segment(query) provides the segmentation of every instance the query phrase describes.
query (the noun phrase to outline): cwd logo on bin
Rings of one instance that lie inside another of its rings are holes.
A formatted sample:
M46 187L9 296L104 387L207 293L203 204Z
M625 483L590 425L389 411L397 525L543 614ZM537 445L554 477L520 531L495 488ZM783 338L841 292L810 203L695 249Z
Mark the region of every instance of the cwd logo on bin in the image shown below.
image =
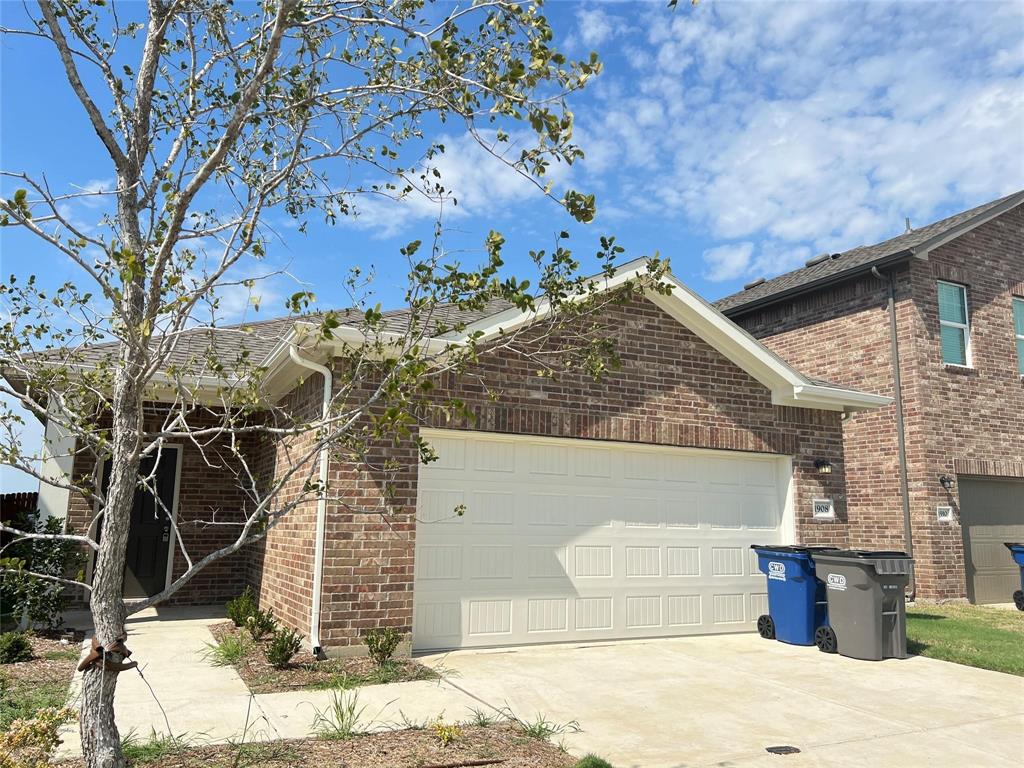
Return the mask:
M838 591L845 591L846 587L846 577L841 574L832 573L827 575L827 588Z
M785 563L777 561L769 561L768 566L768 579L773 580L786 581Z

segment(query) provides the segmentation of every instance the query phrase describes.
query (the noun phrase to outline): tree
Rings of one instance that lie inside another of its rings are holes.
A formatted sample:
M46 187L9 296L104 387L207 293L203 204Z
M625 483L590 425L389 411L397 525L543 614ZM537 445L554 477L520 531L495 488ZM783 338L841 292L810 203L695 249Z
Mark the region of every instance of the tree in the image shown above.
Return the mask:
M425 138L432 125L457 121L483 146L583 223L594 218L594 197L570 189L558 195L544 177L553 163L573 163L582 153L572 142L573 119L563 100L601 70L596 58L571 62L552 46L553 33L538 3L486 0L471 6L427 6L417 0L266 0L257 6L205 0L149 0L144 13L109 0L40 0L22 29L3 28L6 39L39 38L54 51L116 181L112 189L52 191L44 174L5 169L0 224L30 233L79 270L79 278L52 288L33 276L11 276L0 288L7 316L0 334L1 393L76 438L76 455L109 466L105 485L84 474L59 479L42 474L18 438L19 413L4 405L0 461L96 502L103 536L91 530L38 533L5 527L18 540L69 540L92 550L95 562L89 594L97 640L106 647L124 636L128 609L122 595L130 510L137 488L153 488L152 464L169 441L204 453L215 439L228 448L234 480L250 502L231 545L186 556L188 568L161 592L132 610L166 599L208 565L263 537L302 501L327 495L333 504L348 504L342 489L325 487L316 474L320 449L369 460L371 445L382 440L413 439L424 462L434 454L414 429L426 409L459 414L461 403L430 398L430 380L448 371L470 376L478 351L476 338L439 346L426 340L464 330L464 323L446 321L446 307L478 311L497 301L526 310L550 308L541 322L491 342L528 355L540 371L554 375L570 366L599 376L615 358L595 310L624 296L599 294L559 235L552 250L531 252L541 277L536 285L503 273L502 236L492 232L479 265L468 268L444 249L440 213L429 247L416 240L400 251L409 275L402 327L367 301L370 283L359 268L343 278L355 310L317 312L309 290L289 297L287 310L304 317L316 339L331 340L342 326L358 329L362 338L334 361L335 385L329 407L319 414L299 413L265 395L260 325L224 326L221 297L227 287L256 288L241 266L259 260L274 246L266 212L279 209L300 225L355 214L360 196L425 196L443 206L455 203L435 166L444 147ZM84 674L81 732L86 762L91 767L125 765L112 708L117 676L94 664ZM245 447L254 440L290 440L309 437L285 473L270 480L250 462ZM66 205L88 197L108 204L87 228L66 214ZM597 255L605 272L622 249L608 237ZM298 479L303 491L286 496L281 490ZM36 574L56 583L78 583L61 575ZM230 357L216 338L235 337ZM106 654L114 664L124 659L115 648ZM515 126L530 142L512 139Z

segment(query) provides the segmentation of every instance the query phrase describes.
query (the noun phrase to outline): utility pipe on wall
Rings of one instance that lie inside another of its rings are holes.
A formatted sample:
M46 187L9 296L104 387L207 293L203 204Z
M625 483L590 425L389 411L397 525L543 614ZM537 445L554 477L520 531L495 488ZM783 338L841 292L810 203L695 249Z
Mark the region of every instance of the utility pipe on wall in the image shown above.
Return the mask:
M906 446L904 422L904 410L902 393L896 310L896 295L895 268L887 276L882 274L877 267L872 267L871 272L878 279L888 284L888 309L896 414L900 480L904 525L905 550L907 555L913 559L913 542L908 480ZM912 568L909 587L909 599L914 600L916 596L916 576Z
M320 639L321 601L327 502L327 486L329 466L329 448L325 445L319 452L319 480L320 488L317 506L312 592L312 604L310 620L310 645L315 656L319 656L322 651ZM290 358L298 365L321 374L323 378L322 417L326 420L330 414L330 408L333 392L333 375L329 368L299 356L296 345L292 343L289 347Z

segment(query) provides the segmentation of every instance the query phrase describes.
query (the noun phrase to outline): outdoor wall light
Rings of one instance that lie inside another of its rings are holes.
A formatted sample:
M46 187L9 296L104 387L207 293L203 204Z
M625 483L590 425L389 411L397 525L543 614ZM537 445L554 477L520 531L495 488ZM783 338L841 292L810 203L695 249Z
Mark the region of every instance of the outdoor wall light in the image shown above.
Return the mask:
M818 474L832 474L832 465L829 461L820 459L815 461L814 465L817 470Z
M947 491L951 490L954 484L953 480L950 476L946 475L941 475L939 478L939 482L942 487Z

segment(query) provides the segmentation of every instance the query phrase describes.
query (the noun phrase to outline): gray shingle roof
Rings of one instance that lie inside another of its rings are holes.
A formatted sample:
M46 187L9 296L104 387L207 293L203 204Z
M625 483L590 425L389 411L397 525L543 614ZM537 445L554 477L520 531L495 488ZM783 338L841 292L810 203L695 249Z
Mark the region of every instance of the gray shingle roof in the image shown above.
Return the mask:
M181 333L166 365L193 368L212 355L223 365L231 369L243 352L247 352L251 363L261 363L296 322L318 323L322 318L322 312L303 315L294 315L222 326L198 328ZM501 300L493 300L480 309L461 309L455 304L439 304L428 319L421 316L420 321L433 328L461 323L469 324L507 309L513 305ZM119 346L118 341L73 349L73 360L76 364L95 365L102 363L112 363ZM383 330L401 333L407 331L413 312L409 307L383 312ZM358 325L364 316L362 310L348 308L337 312L342 325ZM67 350L51 350L40 355L60 359L67 355Z
M748 305L758 304L777 296L789 295L811 289L818 284L839 278L845 273L862 271L962 228L969 227L973 220L982 218L995 209L1006 206L1013 207L1024 202L1024 190L1015 193L908 232L877 244L857 247L829 257L813 264L758 283L744 290L725 297L713 303L713 307L730 316Z

